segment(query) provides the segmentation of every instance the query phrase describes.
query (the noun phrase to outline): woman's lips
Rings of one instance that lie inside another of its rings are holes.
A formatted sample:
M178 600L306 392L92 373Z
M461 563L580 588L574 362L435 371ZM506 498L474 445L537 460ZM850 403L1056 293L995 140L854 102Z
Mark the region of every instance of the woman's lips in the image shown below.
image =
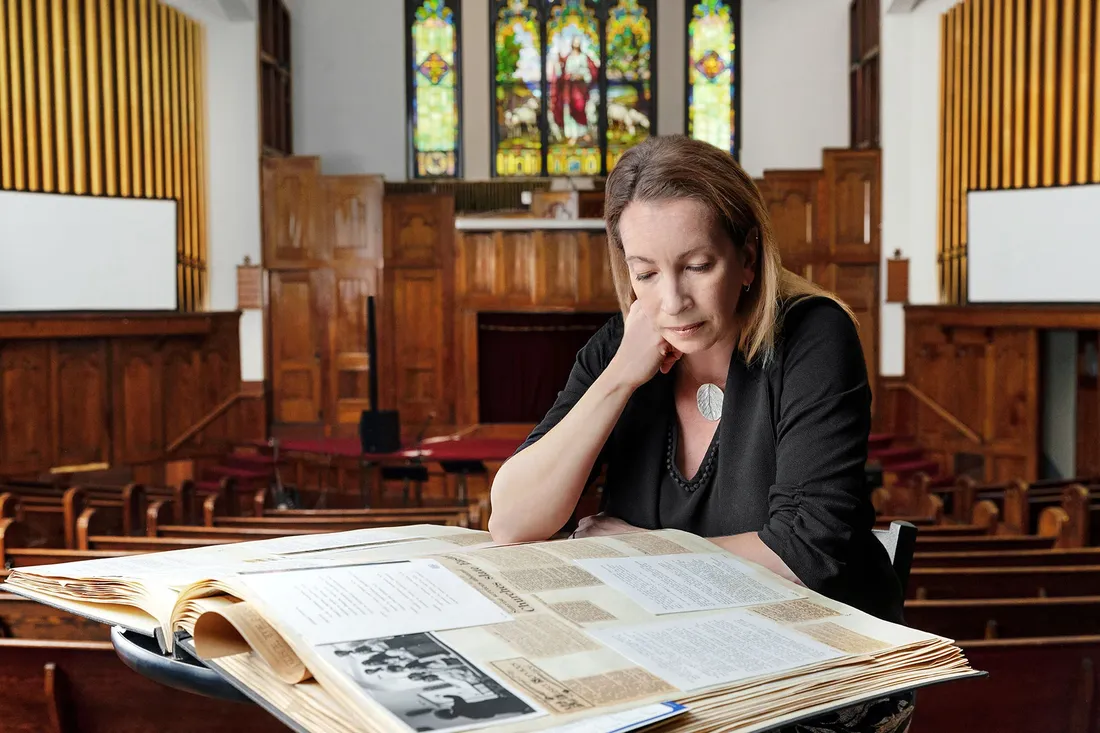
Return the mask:
M702 321L697 323L684 326L666 328L669 331L680 336L690 335L699 329L703 325Z

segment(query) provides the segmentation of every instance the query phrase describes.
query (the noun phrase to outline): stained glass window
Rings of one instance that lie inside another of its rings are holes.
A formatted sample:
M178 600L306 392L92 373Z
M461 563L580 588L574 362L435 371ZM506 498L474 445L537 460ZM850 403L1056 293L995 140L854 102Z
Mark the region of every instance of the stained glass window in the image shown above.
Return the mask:
M494 174L498 176L531 176L546 175L605 176L624 151L653 132L652 115L655 108L652 76L655 60L653 36L656 20L656 0L494 0L492 13L494 93Z
M687 30L688 79L687 84L687 135L703 140L723 149L728 149L736 158L739 154L740 138L738 124L740 78L740 54L736 35L740 24L740 0L701 0L688 3Z
M411 139L409 169L414 178L453 177L461 175L460 55L459 50L460 24L458 0L406 0L406 13L410 31L407 46L407 57L409 66L408 115Z

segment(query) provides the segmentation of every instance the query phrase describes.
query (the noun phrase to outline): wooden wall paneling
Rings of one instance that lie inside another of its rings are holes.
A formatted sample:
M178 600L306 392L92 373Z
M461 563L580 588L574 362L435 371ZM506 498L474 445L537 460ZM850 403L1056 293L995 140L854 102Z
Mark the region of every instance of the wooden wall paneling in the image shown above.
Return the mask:
M1038 459L1041 419L1039 368L1040 361L1039 334L1035 329L999 329L994 333L992 363L989 368L991 383L987 385L989 398L989 437L995 450L1009 453L1014 462L1012 466L1017 472L1015 476L1037 476L1039 468ZM1004 473L994 475L994 480L1003 480Z
M437 426L454 425L456 366L454 358L455 249L454 200L450 195L395 195L386 197L384 203L384 308L386 312L385 341L380 333L379 348L389 362L381 374L393 395L393 407L400 411L403 431L415 435L431 414Z
M559 306L568 308L576 305L579 300L578 283L580 247L583 233L550 230L537 233L534 259L536 273L534 295L534 302L539 305L550 307Z
M480 423L479 414L479 386L477 353L478 347L478 314L476 310L464 308L458 311L456 318L456 425L471 425Z
M988 439L991 433L991 410L993 401L989 392L994 349L990 336L985 329L965 328L957 328L948 330L950 369L949 376L940 393L940 403L949 409L969 427ZM940 420L942 438L954 441L958 436L958 432Z
M461 301L480 298L490 299L496 290L499 260L497 255L501 233L487 232L458 232L456 238L455 293L457 299Z
M153 339L127 339L114 341L111 345L111 356L113 451L113 464L128 464L154 460L163 454L165 446L165 404L170 412L176 409L176 403L166 403L162 377L164 373L163 354ZM180 429L182 433L193 421Z
M332 304L333 270L271 271L270 276L270 295L271 359L274 421L278 423L303 423L320 425L324 417L324 407L327 401L322 388L322 377L327 359L326 338Z
M404 268L393 271L391 288L394 327L392 333L395 369L397 407L401 415L403 428L414 431L435 412L434 419L448 425L452 412L446 404L445 365L443 324L446 319L443 304L442 272L433 268Z
M780 248L784 267L809 279L814 279L814 266L822 263L827 245L822 231L824 203L822 199L822 170L783 170L765 172L765 185L760 188L771 219L775 236Z
M163 410L165 445L172 443L203 417L203 400L196 398L201 394L203 381L201 357L199 351L190 340L176 340L165 344L161 358L163 372L162 389L162 403L170 408Z
M536 302L536 287L537 267L536 262L543 233L536 231L503 231L500 236L497 254L500 264L497 268L498 278L496 283L495 298L500 304L527 305Z
M581 232L581 243L578 262L579 278L579 291L578 295L580 303L599 308L603 304L612 311L620 310L611 271L606 232L601 231Z
M353 262L338 263L334 268L334 289L333 316L331 320L329 368L330 422L337 426L354 426L351 432L356 432L361 412L372 407L369 403L369 372L377 366L370 364L368 349L367 298L380 293L377 282L378 270L372 265L360 265ZM378 320L376 299L376 326Z
M111 462L111 427L109 423L109 391L107 342L99 339L54 342L52 353L52 404L55 410L53 418L53 466L68 466Z
M262 178L265 203L262 216L263 228L264 266L269 269L308 267L325 258L328 239L322 236L318 241L315 224L322 197L318 180L320 173L319 159L314 157L297 157L293 158L264 158L262 162Z
M1077 354L1076 449L1076 476L1094 475L1100 475L1100 380L1097 373L1099 339L1100 331L1080 331L1078 335Z
M844 264L833 264L828 266L831 271L831 289L852 309L858 324L860 340L868 373L868 381L877 398L878 388L877 378L879 361L878 354L878 285L880 274L878 265Z
M50 404L53 393L51 386L52 371L49 342L23 342L9 341L0 344L0 474L17 474L35 471L38 467L50 465L52 458L53 411L42 407Z
M323 192L324 200L322 209L318 216L324 223L319 234L324 251L333 262L368 262L377 268L383 256L383 207L384 183L380 176L323 176L319 179Z
M828 235L831 254L834 259L849 258L859 261L879 262L881 210L881 182L880 155L878 151L826 150L824 156L824 176L829 203Z
M238 337L226 322L221 322L207 339L206 347L201 352L203 383L203 415L208 414L239 392L241 384L239 346ZM238 432L236 421L239 413L235 410L230 410L213 422L198 437L199 441L209 443L229 442Z

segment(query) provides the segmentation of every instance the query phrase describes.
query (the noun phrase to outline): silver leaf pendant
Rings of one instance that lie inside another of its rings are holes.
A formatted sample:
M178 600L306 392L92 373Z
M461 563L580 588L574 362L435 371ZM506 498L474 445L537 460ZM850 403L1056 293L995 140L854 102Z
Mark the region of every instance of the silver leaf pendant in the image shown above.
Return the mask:
M716 421L720 419L722 412L722 408L724 396L723 391L716 385L711 383L707 383L700 386L697 391L697 407L701 415L706 419L710 421Z

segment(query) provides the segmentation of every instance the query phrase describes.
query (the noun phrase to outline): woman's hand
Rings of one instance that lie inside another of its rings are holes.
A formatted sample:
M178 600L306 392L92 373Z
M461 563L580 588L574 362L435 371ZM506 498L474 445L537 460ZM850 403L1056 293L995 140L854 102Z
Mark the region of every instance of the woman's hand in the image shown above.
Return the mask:
M659 371L666 374L683 354L671 346L659 333L640 306L638 300L632 304L624 325L624 334L618 349L609 366L625 384L635 389L651 379Z
M578 524L578 529L570 536L577 538L621 534L644 531L643 530L615 517L602 513L582 518Z

